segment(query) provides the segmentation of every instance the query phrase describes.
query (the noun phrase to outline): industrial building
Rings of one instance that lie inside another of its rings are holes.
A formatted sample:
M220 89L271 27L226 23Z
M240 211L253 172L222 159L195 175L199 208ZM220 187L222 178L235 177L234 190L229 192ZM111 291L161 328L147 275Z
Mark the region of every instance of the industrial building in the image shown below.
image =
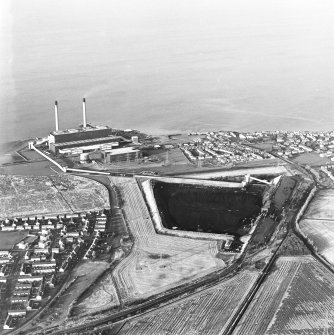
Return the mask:
M69 153L76 154L98 150L110 149L130 142L120 136L114 136L111 128L107 126L94 126L87 124L86 113L86 102L83 98L83 126L75 129L59 130L58 105L57 100L55 103L55 121L56 129L49 134L48 141L49 150L55 154L62 153Z
M136 149L133 147L127 147L123 148L120 148L105 152L105 162L108 163L114 163L128 161L134 161L138 160L141 156L141 154L140 150Z

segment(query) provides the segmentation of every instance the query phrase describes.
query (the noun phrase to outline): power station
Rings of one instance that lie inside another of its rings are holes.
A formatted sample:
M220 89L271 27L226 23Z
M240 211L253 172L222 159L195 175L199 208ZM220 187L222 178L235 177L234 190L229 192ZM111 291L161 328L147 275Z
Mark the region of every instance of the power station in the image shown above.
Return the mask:
M118 136L114 136L111 128L107 126L94 126L87 124L86 109L86 102L84 97L82 104L83 104L83 122L82 126L74 129L59 130L59 119L58 102L55 100L55 130L51 132L48 138L48 142L49 148L54 154L75 152L79 150L85 152L106 148L106 149L119 146L122 143L128 142L122 137Z
M125 145L133 143L139 145L137 136L133 142L122 137L113 135L113 129L107 126L93 126L87 123L86 106L86 101L83 97L82 106L82 125L77 128L62 130L59 129L59 118L58 101L55 101L54 109L55 113L55 130L50 133L48 137L48 146L50 151L55 154L76 154L91 153L97 151L102 151L104 154L104 162L114 162L124 160L133 160L140 157L140 151L132 147L124 147Z

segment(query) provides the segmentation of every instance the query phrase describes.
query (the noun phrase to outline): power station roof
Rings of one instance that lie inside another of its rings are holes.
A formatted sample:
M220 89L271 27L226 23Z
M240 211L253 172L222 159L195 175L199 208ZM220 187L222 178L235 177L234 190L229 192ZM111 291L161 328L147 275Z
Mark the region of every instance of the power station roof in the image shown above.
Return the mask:
M122 139L123 141L123 138L118 136L108 136L106 137L96 138L90 139L78 140L66 142L57 143L53 143L54 146L56 147L60 147L64 146L71 145L85 144L93 142L103 142L107 140L110 140L110 142L115 142L115 140L119 140Z
M86 132L97 131L103 129L111 129L110 127L106 126L99 125L97 126L89 126L80 128L61 130L56 131L56 130L51 132L52 135L58 135L75 133L82 132Z

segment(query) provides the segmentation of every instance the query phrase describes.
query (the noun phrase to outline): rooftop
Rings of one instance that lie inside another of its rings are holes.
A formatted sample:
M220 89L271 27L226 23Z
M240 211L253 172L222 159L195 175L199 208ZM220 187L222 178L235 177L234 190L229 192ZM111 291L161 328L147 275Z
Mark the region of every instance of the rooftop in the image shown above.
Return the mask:
M89 139L79 140L67 142L56 143L52 144L56 147L59 146L61 147L67 145L75 145L80 144L91 143L92 141L99 142L110 140L110 142L122 139L121 137L117 136L106 136L108 137L103 137L99 138Z
M97 131L103 129L112 129L108 126L104 125L99 125L95 126L87 125L87 127L82 127L63 130L53 131L50 133L53 135L58 135L74 133L85 132Z

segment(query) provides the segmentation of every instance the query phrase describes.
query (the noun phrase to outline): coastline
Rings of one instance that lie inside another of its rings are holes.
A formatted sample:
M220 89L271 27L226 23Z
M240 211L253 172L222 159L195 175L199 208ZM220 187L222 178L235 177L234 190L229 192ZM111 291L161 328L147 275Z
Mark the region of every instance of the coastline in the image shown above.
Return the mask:
M0 156L5 155L7 155L22 148L28 144L29 139L25 139L23 140L18 140L0 143Z

